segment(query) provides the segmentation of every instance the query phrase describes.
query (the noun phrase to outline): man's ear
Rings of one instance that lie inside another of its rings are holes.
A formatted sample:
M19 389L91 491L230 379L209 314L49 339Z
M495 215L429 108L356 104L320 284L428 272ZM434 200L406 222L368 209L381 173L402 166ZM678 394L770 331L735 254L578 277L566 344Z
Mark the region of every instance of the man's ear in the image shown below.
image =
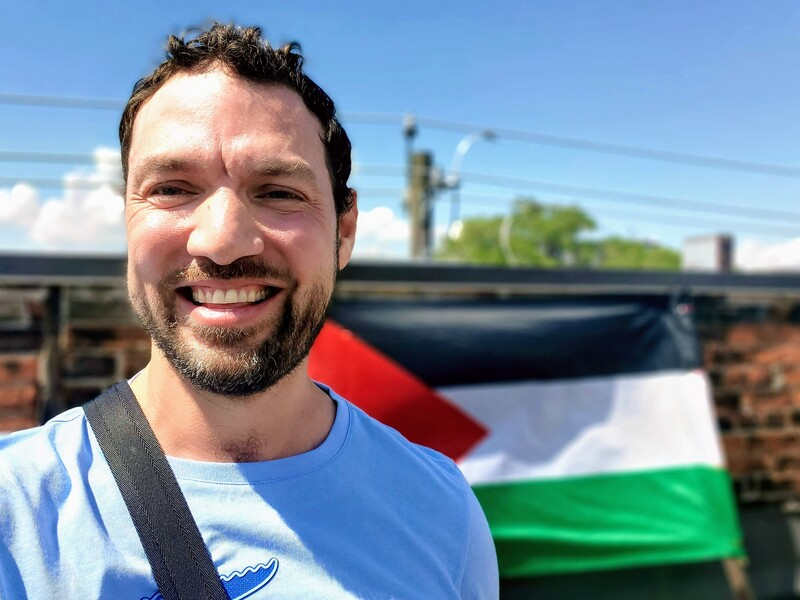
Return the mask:
M351 257L355 241L358 214L357 197L357 193L355 189L349 188L349 199L351 203L350 209L345 213L338 217L338 229L339 237L338 252L339 268L342 269L347 265Z

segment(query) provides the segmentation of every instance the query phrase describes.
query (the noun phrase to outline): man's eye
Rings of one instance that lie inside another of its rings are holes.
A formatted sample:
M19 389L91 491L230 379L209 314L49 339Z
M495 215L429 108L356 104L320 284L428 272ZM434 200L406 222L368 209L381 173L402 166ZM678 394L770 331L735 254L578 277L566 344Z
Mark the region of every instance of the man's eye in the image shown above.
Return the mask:
M287 189L269 189L258 194L258 198L286 200L301 200L302 198L299 194Z
M153 189L152 193L155 195L174 196L186 193L185 190L179 187L168 185L163 185L157 187Z

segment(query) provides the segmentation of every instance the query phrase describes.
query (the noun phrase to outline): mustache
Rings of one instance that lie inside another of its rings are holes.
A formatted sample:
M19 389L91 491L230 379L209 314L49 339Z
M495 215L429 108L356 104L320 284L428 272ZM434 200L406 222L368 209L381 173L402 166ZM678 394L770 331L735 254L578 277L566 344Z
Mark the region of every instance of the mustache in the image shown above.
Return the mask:
M220 265L204 258L195 259L187 266L172 273L165 278L164 285L169 286L175 286L210 279L226 280L247 278L277 280L283 282L291 281L291 273L286 269L275 267L253 257L242 257L227 265Z

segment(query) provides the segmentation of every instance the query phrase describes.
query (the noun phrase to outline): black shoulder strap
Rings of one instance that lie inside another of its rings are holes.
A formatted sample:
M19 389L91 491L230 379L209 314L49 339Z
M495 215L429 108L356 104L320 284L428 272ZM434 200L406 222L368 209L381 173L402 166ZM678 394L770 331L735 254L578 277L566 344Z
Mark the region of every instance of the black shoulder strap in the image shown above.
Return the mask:
M223 586L187 504L167 460L127 382L123 381L114 385L94 400L84 405L85 414L109 465L129 511L164 600L228 600L228 596Z

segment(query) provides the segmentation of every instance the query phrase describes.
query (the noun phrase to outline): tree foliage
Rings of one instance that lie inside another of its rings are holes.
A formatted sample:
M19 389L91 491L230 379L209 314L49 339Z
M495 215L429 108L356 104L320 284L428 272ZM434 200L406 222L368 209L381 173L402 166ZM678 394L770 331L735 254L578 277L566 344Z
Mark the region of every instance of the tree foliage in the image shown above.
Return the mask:
M679 252L652 243L616 237L597 240L584 239L586 234L596 229L596 223L588 213L576 206L546 205L529 198L516 200L513 210L506 216L476 217L463 220L459 236L446 238L437 256L442 259L476 264L545 267L583 267L627 269L652 269L675 270L681 266Z

